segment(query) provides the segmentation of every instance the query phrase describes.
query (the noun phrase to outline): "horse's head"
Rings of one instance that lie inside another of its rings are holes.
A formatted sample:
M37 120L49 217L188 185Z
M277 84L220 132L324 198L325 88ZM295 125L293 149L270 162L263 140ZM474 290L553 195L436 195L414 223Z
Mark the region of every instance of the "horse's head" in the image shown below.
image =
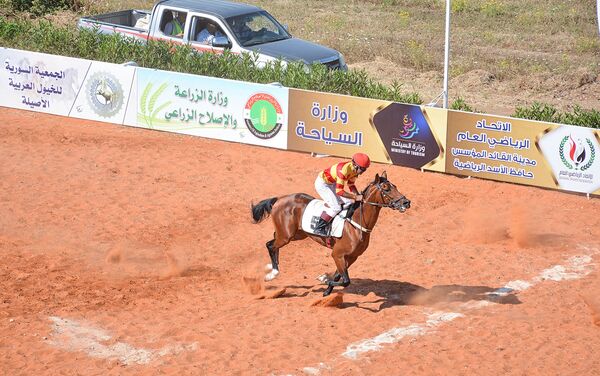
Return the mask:
M366 203L377 205L375 206L387 207L404 212L410 208L410 200L400 193L395 185L388 180L386 172L384 171L381 176L376 174L375 178L365 190Z

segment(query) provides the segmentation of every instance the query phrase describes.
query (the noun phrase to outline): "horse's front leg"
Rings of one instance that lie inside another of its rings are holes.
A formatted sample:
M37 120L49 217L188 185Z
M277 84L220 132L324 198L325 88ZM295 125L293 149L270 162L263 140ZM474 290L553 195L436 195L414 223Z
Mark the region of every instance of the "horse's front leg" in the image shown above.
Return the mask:
M351 283L348 271L348 263L347 265L345 254L338 254L335 249L332 255L334 259L337 268L337 272L334 276L334 281L327 281L328 287L324 292L322 296L328 296L332 291L334 286L340 286L347 287ZM339 276L341 276L342 281L339 281Z
M341 278L341 274L336 270L330 275L332 275L331 279L329 274L325 273L317 277L317 281L318 280L324 284L326 284L330 281L332 280L337 282Z
M338 274L336 271L337 276L334 276L334 279L327 282L328 288L324 291L323 296L327 296L330 295L333 290L334 286L340 286L347 287L351 283L347 269L346 269L341 273ZM339 280L341 276L342 281L339 281Z

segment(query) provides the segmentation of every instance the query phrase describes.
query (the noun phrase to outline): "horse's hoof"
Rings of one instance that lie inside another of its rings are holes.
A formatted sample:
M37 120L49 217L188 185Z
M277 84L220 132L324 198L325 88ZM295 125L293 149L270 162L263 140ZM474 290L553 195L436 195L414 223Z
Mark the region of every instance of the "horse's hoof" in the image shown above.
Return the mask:
M265 270L266 272L270 272L272 269L273 271L273 267L271 263L265 265Z
M326 289L323 293L323 297L326 297L330 295L331 293L331 291L327 290Z
M278 276L279 272L277 269L273 269L272 271L265 275L264 280L268 282L274 279Z

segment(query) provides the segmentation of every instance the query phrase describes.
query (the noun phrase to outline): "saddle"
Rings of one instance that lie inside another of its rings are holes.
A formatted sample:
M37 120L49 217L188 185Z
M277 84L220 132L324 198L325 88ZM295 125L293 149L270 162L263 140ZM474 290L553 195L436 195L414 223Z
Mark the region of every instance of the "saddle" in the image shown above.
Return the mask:
M314 199L305 207L302 217L302 230L310 234L316 234L314 230L322 212L324 211L326 207L324 201L319 199ZM339 238L342 236L343 232L344 224L347 218L351 217L356 207L352 203L344 204L342 211L333 218L331 226L330 237Z

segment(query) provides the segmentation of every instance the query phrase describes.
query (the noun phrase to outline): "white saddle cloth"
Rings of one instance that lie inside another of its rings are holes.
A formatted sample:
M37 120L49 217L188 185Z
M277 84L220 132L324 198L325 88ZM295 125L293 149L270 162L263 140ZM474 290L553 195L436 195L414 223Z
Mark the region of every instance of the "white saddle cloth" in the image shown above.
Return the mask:
M311 234L315 234L314 229L319 219L321 214L325 209L325 202L318 199L313 199L305 208L302 218L302 230ZM346 221L345 216L347 212L347 209L343 209L336 217L334 217L331 229L330 236L338 238L342 236L344 225Z

